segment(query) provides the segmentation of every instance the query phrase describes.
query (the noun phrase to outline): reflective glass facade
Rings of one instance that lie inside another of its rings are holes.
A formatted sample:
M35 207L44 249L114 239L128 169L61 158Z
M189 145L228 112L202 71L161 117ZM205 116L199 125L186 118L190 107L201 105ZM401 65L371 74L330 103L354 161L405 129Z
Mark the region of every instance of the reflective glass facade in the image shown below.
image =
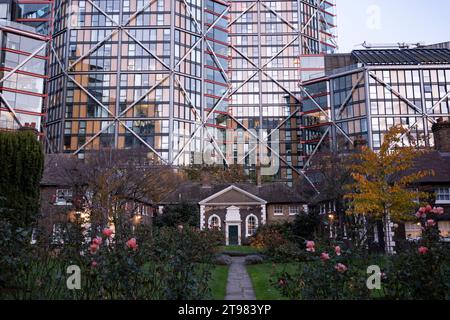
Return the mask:
M230 43L231 47L230 82L231 80L230 109L233 118L232 126L259 130L260 138L269 144L279 145L279 150L269 150L268 154L279 160L280 169L271 179L286 181L291 181L298 175L301 168L299 127L300 121L299 81L302 69L307 67L300 64L300 57L332 52L336 49L335 36L336 28L335 24L334 1L294 1L231 1ZM233 145L235 149L228 153L231 157L238 153L236 149L246 152L253 149L250 142L254 137L247 133L244 138L236 137ZM245 161L249 165L249 156Z
M153 0L89 1L56 1L49 89L49 106L47 122L48 152L64 152L82 154L87 150L104 147L125 148L144 147L164 162L177 165L193 163L196 157L203 152L209 154L216 163L242 163L237 151L244 154L252 151L250 129L262 130L257 134L265 141L276 140L280 147L275 156L283 168L273 175L280 180L291 180L299 168L299 131L300 91L298 85L300 71L299 56L331 52L335 49L334 5L332 1L298 1ZM242 129L243 134L226 134L233 129ZM244 157L244 162L252 169L249 157ZM274 134L274 129L279 129L279 134Z
M30 126L42 132L41 119L45 112L46 99L45 86L47 78L47 72L49 28L51 20L52 1L2 1L0 3L0 87L0 129L14 130L24 126Z
M177 164L189 164L193 162L196 154L207 148L219 153L224 149L223 145L215 142L227 126L228 98L226 100L228 63L228 5L219 1L183 0L82 1L58 1L61 11L56 17L49 89L50 105L47 122L48 126L48 152L66 152L82 154L87 150L104 147L127 148L143 147L163 162Z
M317 152L331 149L344 153L351 151L357 143L366 144L375 150L379 149L383 141L383 137L392 126L403 125L418 142L419 146L432 146L434 142L431 127L439 118L450 120L450 59L446 62L433 63L431 56L429 63L413 64L389 63L373 65L361 63L348 67L343 70L333 70L329 76L305 82L303 96L304 102L302 108L302 154L305 164L313 160L313 155ZM427 53L423 50L422 55L427 58Z

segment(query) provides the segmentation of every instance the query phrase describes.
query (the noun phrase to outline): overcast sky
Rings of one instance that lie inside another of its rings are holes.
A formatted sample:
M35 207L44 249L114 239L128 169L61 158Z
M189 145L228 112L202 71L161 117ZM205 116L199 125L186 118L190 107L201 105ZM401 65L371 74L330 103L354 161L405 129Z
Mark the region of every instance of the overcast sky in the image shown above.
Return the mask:
M446 41L450 41L450 0L336 0L337 10L337 16L339 52L349 52L365 41L372 43L424 42L428 44Z

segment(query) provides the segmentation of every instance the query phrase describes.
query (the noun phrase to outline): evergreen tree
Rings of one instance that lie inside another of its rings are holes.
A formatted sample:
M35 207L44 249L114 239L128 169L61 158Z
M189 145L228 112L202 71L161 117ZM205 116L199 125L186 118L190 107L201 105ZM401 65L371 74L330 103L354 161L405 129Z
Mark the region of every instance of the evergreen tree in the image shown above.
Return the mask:
M27 227L31 225L35 219L39 211L40 203L40 182L43 173L44 157L42 146L37 140L35 135L29 131L20 131L16 132L0 132L0 216L16 227Z

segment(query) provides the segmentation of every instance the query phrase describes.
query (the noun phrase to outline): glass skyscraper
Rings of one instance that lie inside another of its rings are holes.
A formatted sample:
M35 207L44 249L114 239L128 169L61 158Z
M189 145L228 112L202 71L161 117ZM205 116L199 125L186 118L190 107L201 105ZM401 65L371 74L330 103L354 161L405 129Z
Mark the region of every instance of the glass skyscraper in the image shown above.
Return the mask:
M299 83L302 73L313 68L320 68L320 65L306 65L305 62L318 55L335 52L336 46L335 38L336 30L334 1L231 1L230 44L230 80L231 84L230 101L231 127L258 130L258 138L271 147L272 143L280 147L275 150L269 149L267 153L278 162L280 168L274 176L268 178L272 180L292 181L300 172L302 163L299 157L300 140L299 133L300 103L300 92ZM254 149L249 141L256 138L246 133L244 139L235 138L233 145L236 150L227 154L235 157L235 162L242 159L236 159L236 154L245 154Z
M0 0L0 130L15 130L27 126L42 132L42 117L45 113L46 97L45 87L47 78L48 44L50 38L52 15L52 1L20 1Z

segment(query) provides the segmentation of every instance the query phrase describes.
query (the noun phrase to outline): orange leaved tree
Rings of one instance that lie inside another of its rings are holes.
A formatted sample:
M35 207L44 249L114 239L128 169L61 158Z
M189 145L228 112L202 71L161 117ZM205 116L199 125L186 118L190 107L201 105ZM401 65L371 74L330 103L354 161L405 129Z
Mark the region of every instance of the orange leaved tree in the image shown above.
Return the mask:
M434 172L414 170L415 160L425 152L417 148L414 138L410 136L407 130L400 126L395 126L385 135L380 150L374 151L368 147L363 147L360 152L355 155L355 160L350 167L353 181L347 185L348 193L344 196L349 202L348 214L361 217L370 224L383 221L380 243L384 244L387 253L393 253L391 242L392 238L391 221L399 222L410 220L418 205L417 200L426 198L427 194L412 188L413 184L422 178ZM367 233L371 233L369 228Z

